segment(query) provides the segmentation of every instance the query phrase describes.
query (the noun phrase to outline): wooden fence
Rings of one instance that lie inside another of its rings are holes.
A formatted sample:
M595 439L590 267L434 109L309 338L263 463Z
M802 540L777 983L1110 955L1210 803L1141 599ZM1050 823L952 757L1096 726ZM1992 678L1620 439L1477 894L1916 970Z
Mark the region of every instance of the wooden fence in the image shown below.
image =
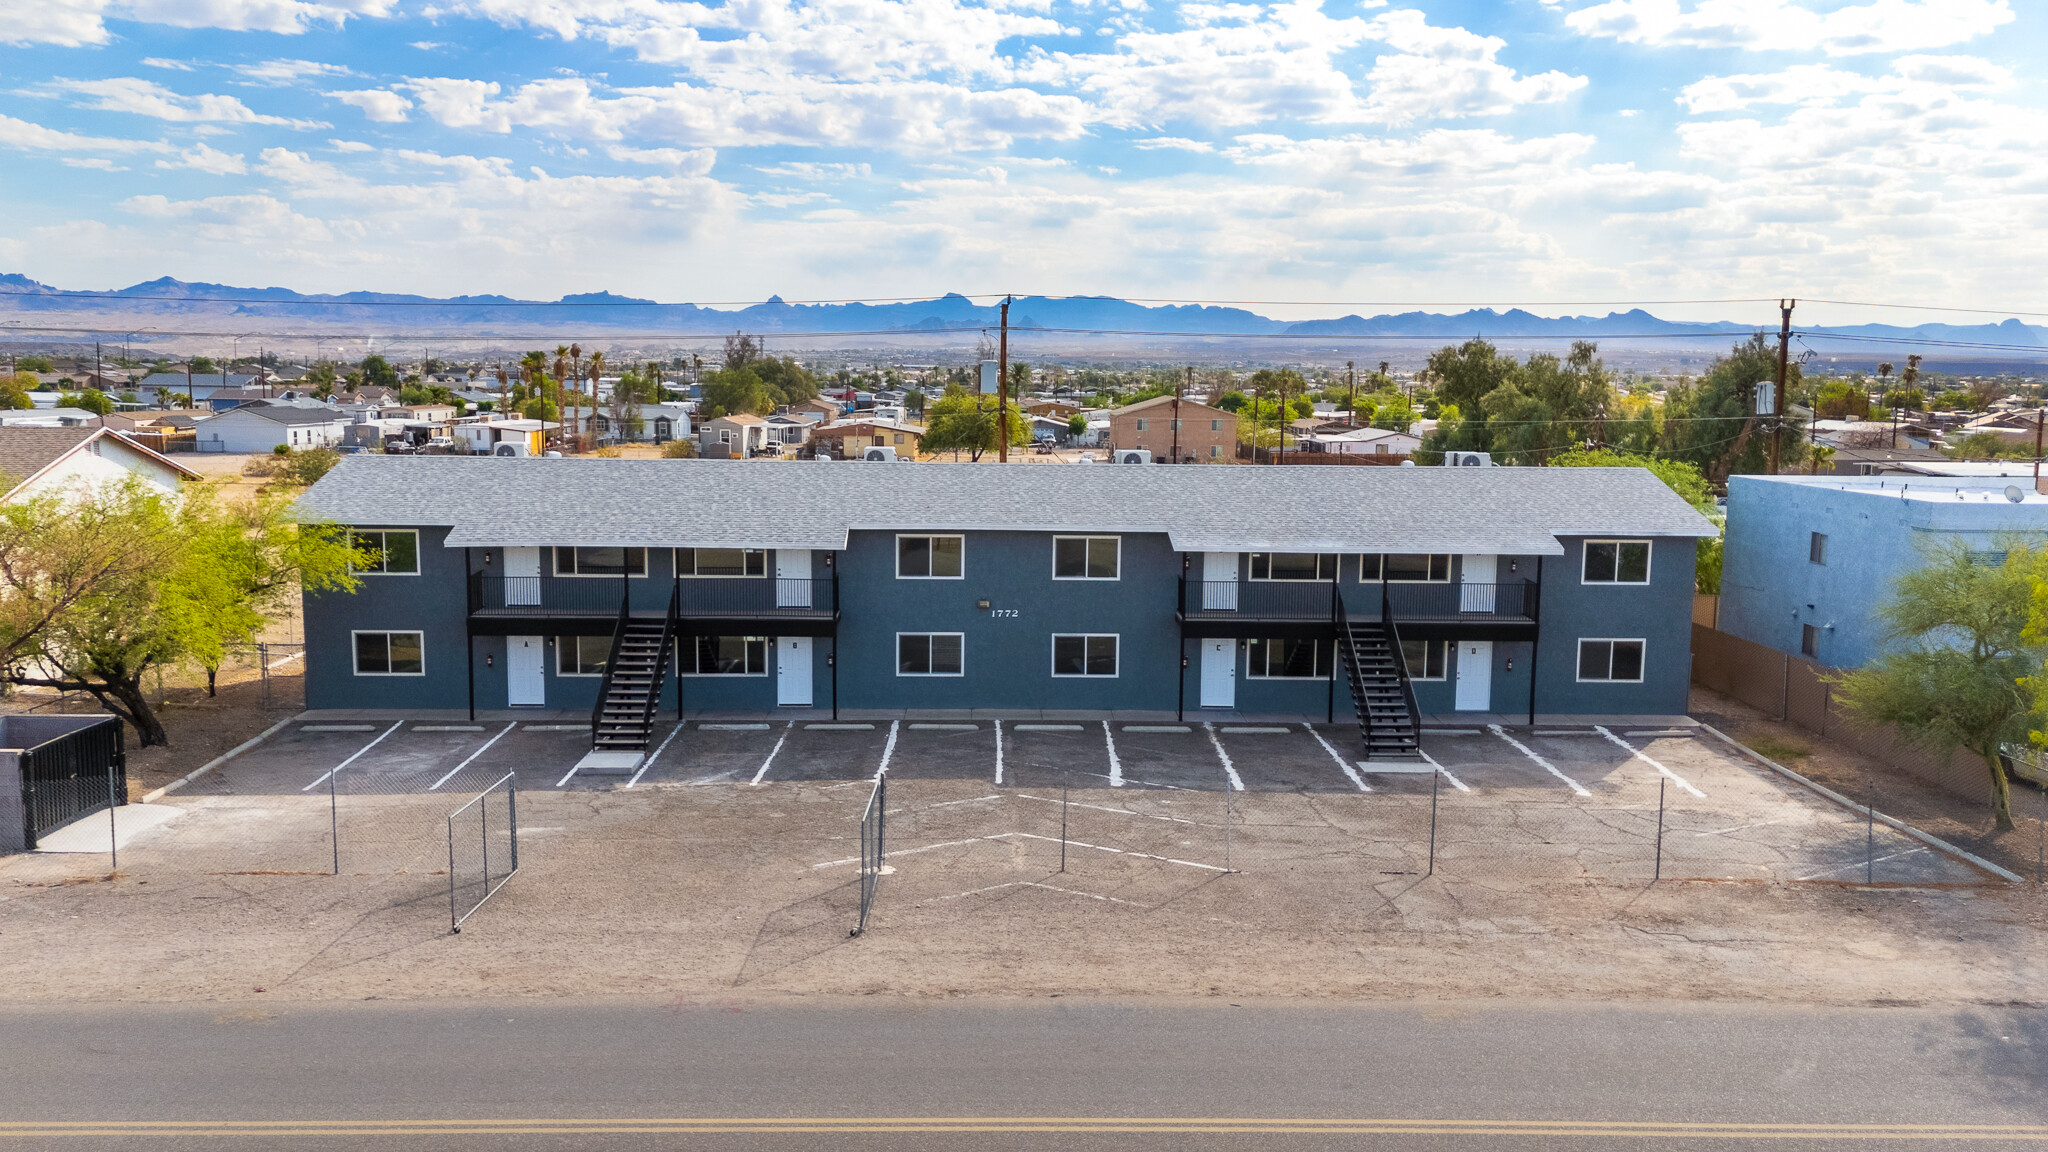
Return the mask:
M1692 681L1740 700L1776 718L1797 725L1842 746L1973 801L1989 802L1991 785L1986 767L1974 754L1959 749L1947 756L1904 741L1891 725L1870 725L1854 718L1834 695L1828 680L1835 670L1699 624L1700 606L1695 604Z

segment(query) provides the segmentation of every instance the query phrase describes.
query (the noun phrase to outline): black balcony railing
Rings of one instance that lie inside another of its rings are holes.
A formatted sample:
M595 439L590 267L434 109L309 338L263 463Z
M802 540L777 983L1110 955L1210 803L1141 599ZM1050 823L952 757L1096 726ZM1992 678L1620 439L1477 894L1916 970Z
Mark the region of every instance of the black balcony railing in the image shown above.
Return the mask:
M575 616L610 617L619 612L622 594L633 597L633 610L652 615L663 613L668 593L675 598L681 618L708 617L754 618L832 616L836 607L835 582L829 579L805 579L722 577L685 578L671 582L631 578L565 578L511 577L473 573L469 579L469 610L473 616Z
M1343 595L1354 612L1370 616L1385 614L1394 620L1457 622L1517 622L1537 619L1538 587L1532 580L1503 583L1334 583L1327 581L1205 581L1189 579L1182 582L1181 611L1185 618L1217 620L1325 620L1334 618L1333 596Z

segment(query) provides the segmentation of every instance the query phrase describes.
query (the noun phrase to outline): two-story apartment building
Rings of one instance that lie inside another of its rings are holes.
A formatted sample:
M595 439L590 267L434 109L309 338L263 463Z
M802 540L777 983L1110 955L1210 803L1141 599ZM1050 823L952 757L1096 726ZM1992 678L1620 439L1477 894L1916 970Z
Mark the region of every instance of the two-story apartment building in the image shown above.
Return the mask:
M1238 419L1235 413L1191 399L1162 395L1110 411L1107 441L1112 448L1150 450L1155 460L1166 462L1235 463Z
M381 557L355 592L306 596L309 708L579 709L660 712L769 712L788 707L876 713L1357 715L1374 752L1411 750L1421 716L1674 715L1686 710L1694 543L1716 529L1646 471L1635 469L1172 469L1104 465L1019 469L991 485L984 467L938 463L900 469L845 461L759 468L734 461L363 456L346 459L301 498L301 516L349 526Z

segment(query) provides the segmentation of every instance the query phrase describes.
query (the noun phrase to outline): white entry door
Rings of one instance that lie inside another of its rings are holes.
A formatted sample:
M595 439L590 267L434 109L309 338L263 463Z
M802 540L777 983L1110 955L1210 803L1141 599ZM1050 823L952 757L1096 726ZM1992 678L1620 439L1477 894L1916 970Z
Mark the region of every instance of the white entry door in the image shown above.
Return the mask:
M1236 656L1236 640L1228 638L1209 638L1201 641L1200 681L1199 690L1200 706L1206 708L1235 708Z
M1236 611L1238 604L1238 552L1205 552L1203 556L1202 575L1202 609L1206 611Z
M1493 614L1496 607L1496 578L1498 566L1496 557L1489 554L1463 555L1460 576L1460 612Z
M776 607L781 608L810 608L813 604L811 583L812 571L810 550L777 549L775 577L777 581Z
M507 641L507 700L509 706L539 706L545 704L544 641L540 636L508 636Z
M507 605L540 605L540 549L536 547L507 547L504 551L504 574L506 578L505 601Z
M783 637L776 641L778 657L778 706L810 706L813 702L813 639L808 637Z
M1457 644L1455 709L1461 711L1490 711L1491 704L1492 641L1462 641Z

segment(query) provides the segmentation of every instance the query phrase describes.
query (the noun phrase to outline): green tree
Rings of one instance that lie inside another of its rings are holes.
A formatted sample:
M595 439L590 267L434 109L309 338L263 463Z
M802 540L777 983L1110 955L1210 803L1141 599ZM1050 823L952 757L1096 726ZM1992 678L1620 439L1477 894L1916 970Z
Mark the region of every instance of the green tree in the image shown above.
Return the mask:
M0 380L0 410L27 410L36 407L29 393L33 385L37 382L35 377L24 372Z
M751 365L735 368L729 367L707 375L703 381L703 418L749 413L757 415L768 415L776 409L776 399Z
M762 356L749 361L745 367L751 370L767 391L774 404L783 405L795 404L818 396L818 387L814 375L791 358L777 358Z
M201 356L194 356L188 362L189 370L193 375L215 374L221 371L221 367L209 357Z
M401 386L401 379L395 368L382 355L372 354L367 356L361 361L358 369L363 385L388 388L395 391Z
M55 371L53 362L48 357L34 356L19 357L15 364L18 371L28 373L49 373Z
M1730 474L1764 472L1768 466L1770 437L1767 421L1755 418L1755 384L1776 381L1777 351L1774 343L1759 332L1718 360L1699 380L1668 389L1663 439L1659 454L1696 464L1709 479L1720 483ZM1794 416L1786 415L1779 433L1782 462L1795 463L1804 428ZM1798 363L1788 364L1787 395L1797 394L1803 380Z
M303 382L315 397L324 400L330 399L336 391L338 383L334 365L326 361L320 361L309 370Z
M998 448L1000 422L997 411L997 396L971 394L958 385L951 385L945 396L928 406L927 432L922 442L923 451L930 453L966 451L972 461L978 461L982 453ZM1030 443L1030 424L1013 405L1009 408L1010 446L1015 447Z
M103 416L114 411L114 401L103 392L97 389L88 388L79 393L64 393L59 396L58 406L82 409Z
M1501 357L1493 344L1475 337L1458 346L1446 346L1430 356L1424 372L1440 403L1455 404L1464 412L1477 412L1483 398L1508 381L1516 366L1512 358Z
M1072 436L1079 437L1086 435L1088 428L1088 418L1076 412L1068 418L1067 424L1068 430Z
M1215 406L1224 410L1236 413L1242 412L1251 402L1251 397L1242 391L1232 390L1223 393L1217 401Z
M1916 411L1926 409L1926 397L1923 391L1917 388L1891 388L1884 393L1882 403L1884 407L1897 410Z
M2000 755L2003 745L2020 743L2042 727L2031 686L2037 666L2028 636L2043 580L2043 558L2021 540L2003 541L2007 552L2002 564L1980 564L1968 543L1954 540L1930 548L1924 565L1900 578L1890 599L1879 609L1891 639L1903 645L1864 667L1830 679L1850 708L1872 723L1893 724L1905 738L1932 751L1950 753L1959 747L1979 757L1990 774L1993 814L1999 831L2012 830L2009 779Z
M1988 432L1976 432L1964 436L1943 448L1943 454L1953 459L1968 461L1985 461L2003 458L2032 459L2032 446L2007 440L1997 434Z
M1864 419L1869 416L1869 394L1860 384L1847 381L1827 381L1818 387L1814 402L1815 416L1820 419L1837 420L1851 418Z

